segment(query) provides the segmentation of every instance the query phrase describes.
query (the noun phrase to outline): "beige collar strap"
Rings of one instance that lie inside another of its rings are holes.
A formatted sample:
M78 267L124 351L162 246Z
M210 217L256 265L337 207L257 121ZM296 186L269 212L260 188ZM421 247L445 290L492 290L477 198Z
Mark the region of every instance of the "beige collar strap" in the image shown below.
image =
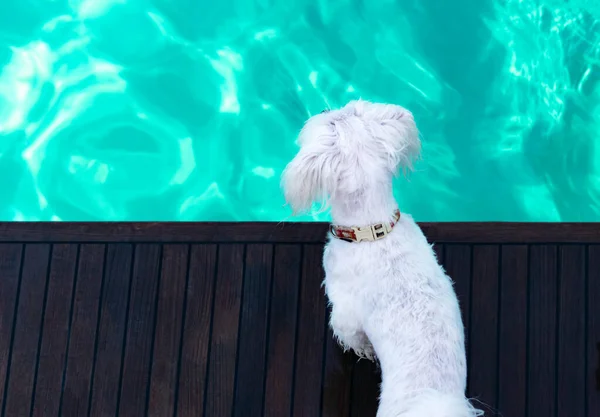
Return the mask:
M400 211L395 209L392 221L368 226L359 227L355 226L351 227L332 225L330 225L330 232L335 238L349 242L374 241L380 240L389 234L400 219Z

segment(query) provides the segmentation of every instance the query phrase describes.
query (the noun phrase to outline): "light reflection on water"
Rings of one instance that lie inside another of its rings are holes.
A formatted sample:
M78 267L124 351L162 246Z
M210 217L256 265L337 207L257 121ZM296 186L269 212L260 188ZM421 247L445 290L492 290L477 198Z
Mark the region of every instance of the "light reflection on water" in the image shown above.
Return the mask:
M281 170L296 151L294 139L305 118L327 107L336 107L356 98L399 103L413 110L424 140L424 157L408 180L399 180L396 189L403 210L424 221L596 221L600 216L600 7L593 1L473 0L464 2L361 0L301 0L290 2L267 0L232 0L222 3L196 0L3 0L0 34L0 220L288 220L291 211L284 206L278 182ZM327 219L326 213L312 218Z

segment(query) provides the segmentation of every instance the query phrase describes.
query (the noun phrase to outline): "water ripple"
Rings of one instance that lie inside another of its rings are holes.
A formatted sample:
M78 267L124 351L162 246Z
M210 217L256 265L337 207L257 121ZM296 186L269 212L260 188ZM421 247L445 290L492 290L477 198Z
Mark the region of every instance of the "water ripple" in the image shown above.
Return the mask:
M294 139L305 118L327 107L335 107L359 97L402 104L414 110L424 141L424 159L408 180L399 180L395 189L404 211L413 211L419 220L594 221L600 213L600 6L588 0L489 0L460 4L430 0L389 1L335 0L276 2L268 0L236 0L229 2L168 0L5 0L0 26L0 220L282 220L290 218L279 189L279 174L296 151ZM327 213L305 216L303 220L327 220Z

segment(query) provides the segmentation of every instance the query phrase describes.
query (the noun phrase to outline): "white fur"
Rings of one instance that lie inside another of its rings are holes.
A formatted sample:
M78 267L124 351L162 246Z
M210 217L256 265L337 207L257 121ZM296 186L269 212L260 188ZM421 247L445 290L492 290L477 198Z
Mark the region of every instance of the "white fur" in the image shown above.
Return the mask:
M437 261L431 246L411 216L402 213L400 221L388 236L376 242L348 243L330 237L324 252L325 290L332 307L330 324L337 339L345 349L351 349L359 356L380 362L382 373L381 395L377 417L474 417L484 414L472 406L465 397L466 367L463 326L458 303L451 281ZM330 205L334 224L349 226L368 225L390 220L397 205L392 194L392 178L400 168L411 168L411 161L420 153L420 141L412 114L400 106L353 101L341 109L314 116L308 120L299 137L301 148L284 172L282 182L286 199L295 212L307 211L315 201Z

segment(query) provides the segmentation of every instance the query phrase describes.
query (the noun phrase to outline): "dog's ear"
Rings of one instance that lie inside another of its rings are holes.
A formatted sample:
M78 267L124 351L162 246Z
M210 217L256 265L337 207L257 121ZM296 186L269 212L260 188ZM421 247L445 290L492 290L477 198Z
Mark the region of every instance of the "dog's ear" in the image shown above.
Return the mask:
M284 170L281 183L286 201L291 207L295 215L310 210L313 203L318 202L325 206L328 197L333 191L333 183L334 177L332 172L335 168L337 158L332 141L321 138L304 145Z
M419 157L421 149L421 144L417 127L412 114L407 110L399 106L393 105L386 105L385 109L378 115L377 120L371 128L377 141L383 149L387 157L388 168L395 174L401 168L406 171L412 169L413 161Z

